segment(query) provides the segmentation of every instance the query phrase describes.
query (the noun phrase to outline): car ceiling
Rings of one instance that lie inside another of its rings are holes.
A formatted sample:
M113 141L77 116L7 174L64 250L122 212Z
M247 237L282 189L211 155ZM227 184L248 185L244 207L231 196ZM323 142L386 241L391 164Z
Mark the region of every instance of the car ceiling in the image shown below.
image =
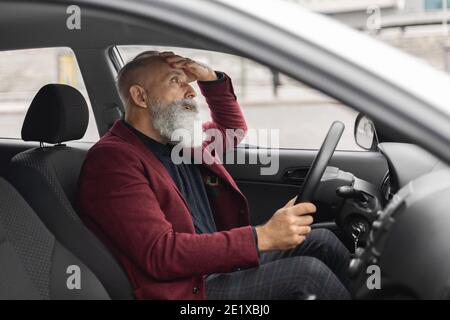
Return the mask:
M181 30L172 27L161 21L152 21L134 16L128 16L122 13L107 12L86 6L81 6L81 30L69 30L66 26L66 20L70 15L66 13L67 3L41 3L21 1L9 1L0 3L0 30L7 30L7 32L2 32L0 46L0 50L10 50L30 48L53 47L58 47L62 46L82 49L105 48L115 45L137 45L141 44L163 46L196 48L231 53L230 49L198 37L194 38Z

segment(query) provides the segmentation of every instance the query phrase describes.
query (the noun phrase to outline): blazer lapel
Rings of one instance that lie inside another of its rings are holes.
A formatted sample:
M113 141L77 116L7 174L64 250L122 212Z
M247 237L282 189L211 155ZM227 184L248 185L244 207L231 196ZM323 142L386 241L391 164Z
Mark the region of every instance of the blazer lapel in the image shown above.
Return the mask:
M145 154L149 161L149 163L154 169L154 173L160 176L164 181L168 181L169 183L175 190L184 203L187 210L190 211L187 203L183 196L170 175L166 169L156 156L150 151L140 139L123 124L121 120L117 120L109 131L113 134L120 137L134 146L139 149L140 152Z

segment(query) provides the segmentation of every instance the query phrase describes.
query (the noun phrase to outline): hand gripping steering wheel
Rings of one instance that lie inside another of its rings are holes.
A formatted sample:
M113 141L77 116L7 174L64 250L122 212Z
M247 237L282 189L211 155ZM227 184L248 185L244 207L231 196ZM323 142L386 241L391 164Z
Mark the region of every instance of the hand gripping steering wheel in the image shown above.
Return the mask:
M312 201L316 190L325 171L329 161L333 154L344 130L345 126L341 121L335 121L331 126L323 143L319 151L315 157L310 168L297 198L296 203L308 202Z

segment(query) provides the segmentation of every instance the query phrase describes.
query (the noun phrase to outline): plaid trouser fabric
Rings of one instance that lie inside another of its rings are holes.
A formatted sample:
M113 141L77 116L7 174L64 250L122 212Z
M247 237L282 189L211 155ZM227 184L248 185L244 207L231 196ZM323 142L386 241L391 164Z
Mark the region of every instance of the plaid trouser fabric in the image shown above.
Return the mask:
M315 295L317 299L349 299L350 295L348 289L350 285L347 274L350 258L349 252L337 237L327 229L315 229L309 234L304 242L292 250L267 252L261 254L259 267L246 269L229 273L212 274L206 278L206 297L213 300L226 299L246 299L250 300L257 299L303 299L311 295Z

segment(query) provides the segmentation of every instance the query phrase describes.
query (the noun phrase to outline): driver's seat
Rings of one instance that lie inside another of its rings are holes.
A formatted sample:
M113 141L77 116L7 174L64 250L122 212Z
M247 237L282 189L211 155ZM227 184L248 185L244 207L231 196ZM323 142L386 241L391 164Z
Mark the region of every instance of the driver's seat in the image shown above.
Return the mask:
M88 123L88 109L86 101L79 91L70 86L58 84L50 84L41 88L34 98L24 120L22 131L22 139L26 141L36 141L42 143L40 147L31 149L16 155L11 161L11 166L8 177L11 182L36 212L41 220L55 236L57 240L85 263L99 279L112 299L133 299L132 287L127 276L119 264L101 242L85 227L74 209L75 205L78 177L87 151L66 146L63 142L80 139L84 136ZM48 143L53 145L44 147L43 143Z

